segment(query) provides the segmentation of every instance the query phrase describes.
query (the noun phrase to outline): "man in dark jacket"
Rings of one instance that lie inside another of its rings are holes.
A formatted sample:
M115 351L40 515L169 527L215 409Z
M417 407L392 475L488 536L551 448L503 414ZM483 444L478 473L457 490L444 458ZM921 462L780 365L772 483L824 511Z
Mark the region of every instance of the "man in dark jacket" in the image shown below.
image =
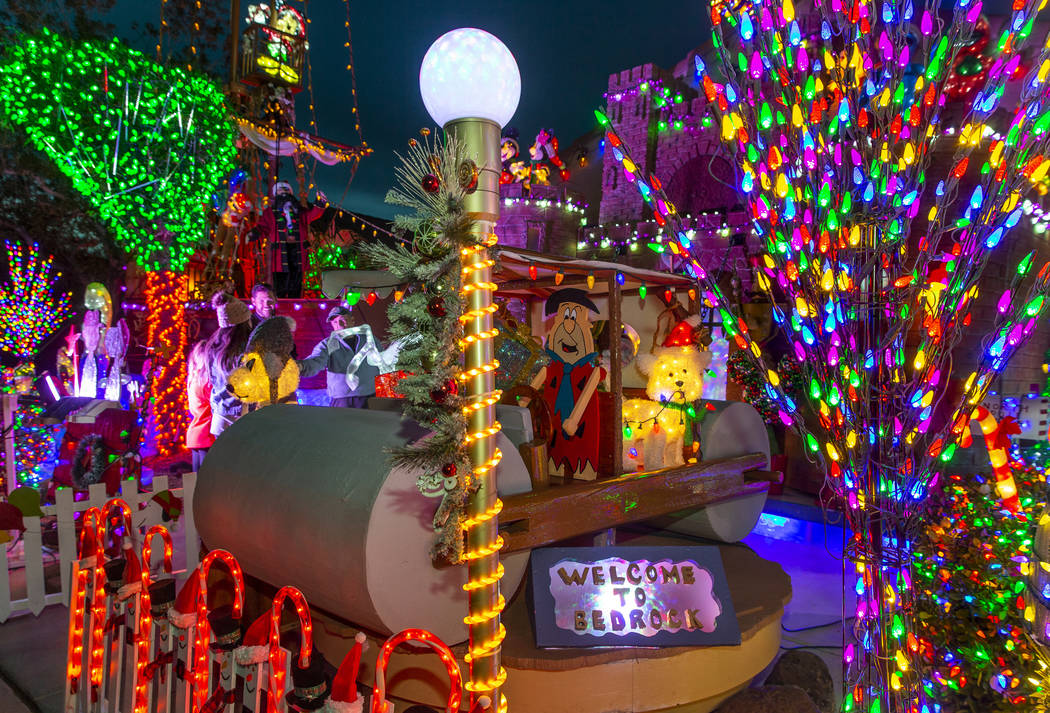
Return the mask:
M301 377L306 378L319 373L323 370L327 371L326 390L333 407L367 408L367 399L375 394L375 378L380 372L367 356L378 351L368 325L354 326L350 308L339 304L328 312L328 321L333 331L328 337L320 341L308 357L298 362Z

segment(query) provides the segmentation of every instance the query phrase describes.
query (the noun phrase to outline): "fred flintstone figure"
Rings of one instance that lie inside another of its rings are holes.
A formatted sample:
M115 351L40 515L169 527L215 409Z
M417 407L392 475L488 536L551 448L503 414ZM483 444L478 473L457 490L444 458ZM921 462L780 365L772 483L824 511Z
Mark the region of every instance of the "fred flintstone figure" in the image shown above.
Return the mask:
M590 312L597 314L597 308L582 289L566 288L553 293L545 303L545 315L554 317L546 338L546 351L552 361L539 371L531 383L531 387L540 391L553 416L553 433L549 446L550 471L568 478L592 480L596 477L600 430L598 400L594 395L598 385L605 377L605 370L599 366L590 323Z

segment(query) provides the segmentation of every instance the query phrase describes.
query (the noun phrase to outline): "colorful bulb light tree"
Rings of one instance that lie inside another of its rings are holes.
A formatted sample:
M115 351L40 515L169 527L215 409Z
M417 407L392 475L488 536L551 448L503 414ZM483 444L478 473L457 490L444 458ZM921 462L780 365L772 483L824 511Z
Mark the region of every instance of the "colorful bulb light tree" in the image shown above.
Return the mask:
M1001 288L994 326L977 367L968 375L953 375L951 353L966 331L989 256L1021 218L1023 194L1050 171L1047 149L1050 138L1050 49L1042 49L1022 83L1017 108L999 107L1006 81L1020 71L1021 51L1042 2L1016 1L998 43L999 53L955 134L945 136L945 82L958 48L980 16L980 0L963 0L942 13L938 3L915 4L912 0L818 0L806 17L797 17L792 0L712 5L713 43L722 77L696 56L697 78L715 126L739 169L739 189L765 246L757 276L804 372L808 395L797 402L782 390L780 375L764 363L762 350L699 261L657 177L643 174L606 115L595 112L606 131L606 148L652 210L654 220L675 235L669 246L685 270L699 281L706 304L720 312L728 336L758 361L780 421L801 432L814 456L825 461L829 485L842 500L852 534L846 549L859 600L852 640L844 646L845 711L935 711L913 619L912 545L933 476L948 463L992 380L1035 328L1050 288L1050 265L1035 267L1030 253ZM954 149L954 156L938 176L933 149ZM1002 136L994 135L992 113L1003 112ZM949 380L962 377L961 397L948 392Z
M30 247L5 240L8 264L9 282L0 286L0 350L8 352L23 360L30 360L35 357L43 340L57 331L62 324L71 314L69 293L56 294L55 287L61 273L53 274L53 256L41 256L38 244Z
M148 337L155 354L152 389L154 395L153 426L160 454L178 450L184 424L186 326L182 310L186 289L185 264L206 232L204 206L210 192L234 166L234 131L220 90L206 78L159 65L118 42L74 42L46 30L8 51L8 60L0 69L0 110L71 179L75 188L86 197L113 232L119 246L128 251L146 272Z

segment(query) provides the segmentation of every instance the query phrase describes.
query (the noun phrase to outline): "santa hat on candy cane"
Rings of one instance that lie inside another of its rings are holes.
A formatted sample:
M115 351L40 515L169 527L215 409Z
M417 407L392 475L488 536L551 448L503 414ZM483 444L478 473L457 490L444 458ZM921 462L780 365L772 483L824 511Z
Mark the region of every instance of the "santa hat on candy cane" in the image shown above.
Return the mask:
M271 612L267 610L254 621L248 629L243 638L241 644L234 652L234 656L237 663L244 666L261 663L267 660L269 653Z
M126 563L123 576L123 584L118 588L117 595L118 600L124 600L141 590L141 564L138 555L134 552L130 538L125 537L122 544L123 550L123 556Z
M174 603L168 611L168 619L175 626L182 629L187 629L195 624L197 619L197 602L200 586L200 579L199 570L194 569L178 593Z
M358 696L356 683L362 654L364 650L366 638L362 632L357 632L354 645L343 660L332 682L330 697L327 702L325 713L362 713L363 699Z
M97 540L95 522L85 519L82 526L79 555L82 561L80 565L84 568L89 568L95 565L97 557L100 553L100 544Z

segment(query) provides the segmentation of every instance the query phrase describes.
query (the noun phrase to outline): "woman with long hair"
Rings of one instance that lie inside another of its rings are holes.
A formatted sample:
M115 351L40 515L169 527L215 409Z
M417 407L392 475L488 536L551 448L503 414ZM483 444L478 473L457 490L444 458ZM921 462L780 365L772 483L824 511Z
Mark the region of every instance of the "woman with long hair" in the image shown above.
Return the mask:
M227 387L229 375L236 368L247 345L251 330L249 319L251 314L247 305L232 295L221 292L212 297L212 305L215 309L220 327L208 340L204 349L204 357L208 365L211 390L210 402L212 414L210 432L214 436L220 435L222 431L242 414L242 403Z
M191 418L186 430L186 445L192 455L192 470L197 473L208 449L214 441L214 436L210 433L212 415L210 403L211 387L209 365L205 354L206 340L201 339L192 346L187 363L187 396Z

